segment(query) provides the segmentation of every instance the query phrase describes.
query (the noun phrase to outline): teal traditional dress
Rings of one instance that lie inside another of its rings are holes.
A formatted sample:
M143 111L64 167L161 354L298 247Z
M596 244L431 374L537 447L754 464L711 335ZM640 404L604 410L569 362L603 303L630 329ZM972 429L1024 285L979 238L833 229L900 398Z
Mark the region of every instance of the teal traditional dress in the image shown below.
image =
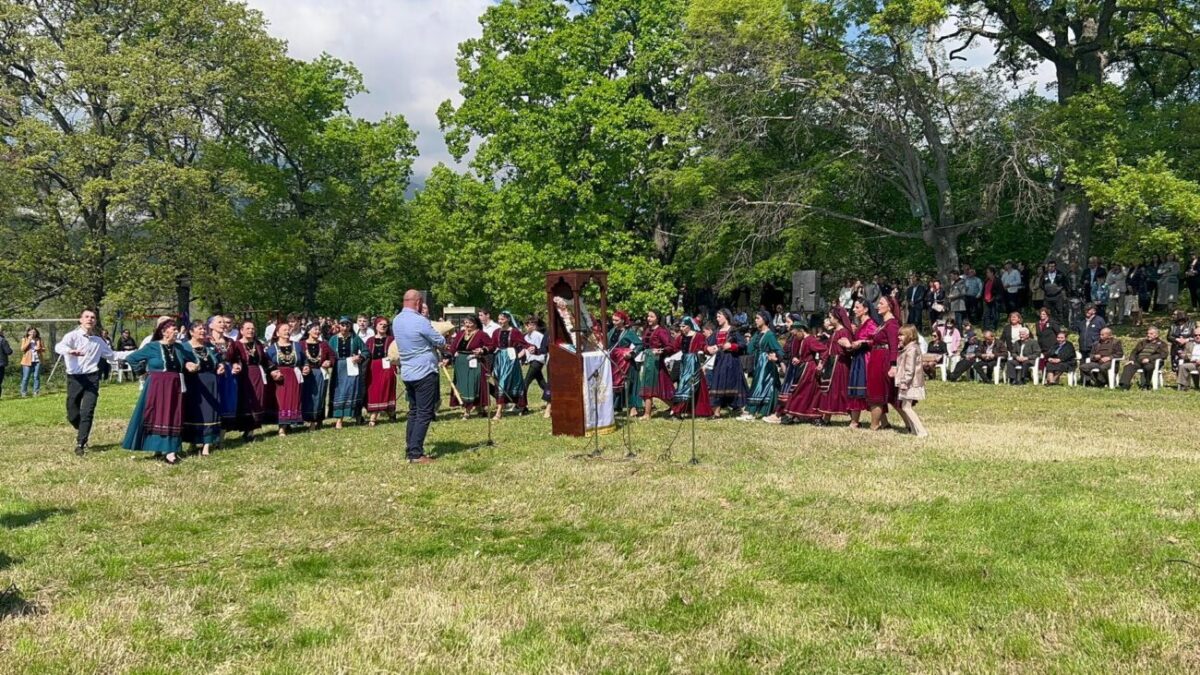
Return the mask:
M618 329L614 327L608 333L608 342L612 364L614 404L614 411L641 409L645 404L640 395L640 364L635 360L643 345L641 340L634 330L628 328Z
M146 380L134 409L122 443L123 449L163 454L180 452L184 417L183 380L184 364L195 360L195 356L178 342L169 346L154 340L127 357L126 362L135 369L145 368L147 372Z
M781 386L778 362L773 362L767 357L771 354L775 354L778 360L783 358L783 351L777 338L771 330L757 332L750 340L749 353L754 364L752 381L746 411L756 416L770 415L775 411Z
M330 338L329 345L336 359L336 363L332 369L333 380L330 418L337 419L355 417L359 414L364 393L365 373L368 366L367 354L364 342L356 335L352 335L348 338L343 338L340 334ZM356 366L349 360L355 355L364 357Z
M497 401L499 405L515 404L518 410L527 410L526 389L523 373L516 354L531 347L522 333L514 328L497 330L492 337L494 355L493 370L497 386ZM511 314L507 314L512 321Z

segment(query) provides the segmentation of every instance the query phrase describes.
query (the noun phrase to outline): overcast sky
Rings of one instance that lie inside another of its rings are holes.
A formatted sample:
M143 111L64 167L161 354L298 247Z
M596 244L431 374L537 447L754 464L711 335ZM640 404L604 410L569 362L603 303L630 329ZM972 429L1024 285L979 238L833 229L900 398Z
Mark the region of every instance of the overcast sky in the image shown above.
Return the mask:
M403 115L419 135L417 143L421 154L414 167L415 178L420 182L438 162L452 163L437 123L436 109L444 99L459 101L455 59L459 42L481 34L478 19L490 0L246 0L251 7L261 10L269 22L269 33L288 42L291 57L310 60L324 52L357 65L370 92L355 98L350 105L353 115L374 120L389 112Z

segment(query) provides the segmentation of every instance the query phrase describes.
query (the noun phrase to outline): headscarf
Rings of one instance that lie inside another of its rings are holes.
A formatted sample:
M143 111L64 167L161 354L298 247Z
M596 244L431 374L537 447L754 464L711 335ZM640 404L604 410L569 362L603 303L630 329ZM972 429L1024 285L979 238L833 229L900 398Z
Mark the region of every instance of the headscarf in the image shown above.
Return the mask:
M499 316L507 317L510 328L517 328L519 324L517 322L512 312L508 310L504 310L499 313Z
M898 300L894 297L888 294L887 299L889 310L893 317L898 321L900 320L900 306Z
M613 313L613 319L621 319L623 326L629 326L631 323L629 314L623 310L618 310Z
M804 324L804 318L802 314L797 312L792 312L786 315L791 319L794 324Z
M310 333L313 328L321 328L321 324L317 322L309 322L304 328L304 335L306 336Z
M852 327L852 322L848 312L844 307L839 305L834 307L830 312L830 314L839 324L843 329L850 330Z
M687 327L695 333L700 333L700 328L697 323L693 317L687 317L680 321L680 325Z
M353 326L355 322L347 315L343 315L339 317L338 324L345 324Z
M152 341L160 341L168 328L172 328L176 326L175 321L169 317L160 317L152 337Z

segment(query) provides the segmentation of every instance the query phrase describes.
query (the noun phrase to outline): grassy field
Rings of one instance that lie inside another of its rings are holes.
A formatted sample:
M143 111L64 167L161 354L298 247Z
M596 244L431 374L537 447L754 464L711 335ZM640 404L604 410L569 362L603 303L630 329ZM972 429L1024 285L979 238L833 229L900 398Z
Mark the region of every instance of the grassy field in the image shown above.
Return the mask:
M541 416L506 420L496 426L496 448L469 450L486 433L483 421L439 421L429 439L439 462L424 468L403 463L403 423L274 438L172 467L115 449L137 391L129 385L104 389L94 442L103 450L77 459L59 395L4 401L0 411L0 579L15 586L0 605L0 672L595 672L1200 670L1200 569L1184 561L1200 561L1198 394L935 385L922 411L934 435L926 441L900 434L720 421L700 424L701 465L688 466L686 426L668 462L659 457L681 427L665 420L633 425L637 459L623 462L619 436L604 437L605 460L579 459L583 441L552 438Z

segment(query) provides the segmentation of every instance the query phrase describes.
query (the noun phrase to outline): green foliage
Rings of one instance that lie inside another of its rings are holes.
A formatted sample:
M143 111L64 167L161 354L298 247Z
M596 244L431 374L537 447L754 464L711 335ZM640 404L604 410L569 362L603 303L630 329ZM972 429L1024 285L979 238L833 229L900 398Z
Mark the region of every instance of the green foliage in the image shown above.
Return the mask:
M1160 153L1140 161L1136 166L1122 166L1117 168L1114 175L1108 180L1092 177L1084 179L1083 184L1093 204L1108 211L1108 226L1115 231L1117 242L1115 252L1123 257L1142 256L1146 251L1183 253L1185 245L1200 243L1200 183L1179 177L1172 169L1166 157Z

